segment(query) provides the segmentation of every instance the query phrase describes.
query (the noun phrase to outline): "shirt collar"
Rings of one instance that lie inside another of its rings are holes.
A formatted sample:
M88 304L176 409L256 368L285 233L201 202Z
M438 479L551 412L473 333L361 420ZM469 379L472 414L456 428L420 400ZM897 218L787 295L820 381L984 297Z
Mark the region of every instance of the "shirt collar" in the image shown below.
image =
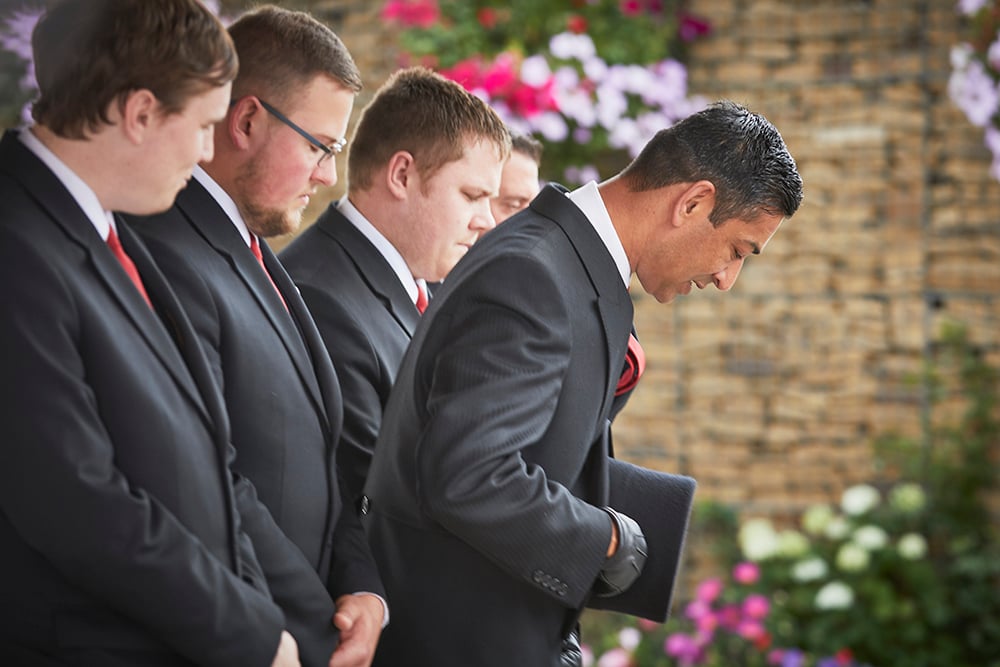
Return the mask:
M626 288L630 285L631 271L626 253L604 203L596 183L592 181L567 194L568 198L579 207L600 237L616 265Z
M34 134L30 127L18 133L18 137L24 146L43 162L68 191L86 216L93 225L101 238L106 240L110 230L114 225L112 212L104 209L93 189L69 167Z
M249 248L251 242L251 233L242 216L235 202L227 192L200 166L195 166L193 173L193 178L198 181L215 200L232 222Z
M341 214L359 230L375 247L388 263L413 302L416 303L418 292L417 283L405 260L392 243L358 210L348 198L344 197L335 205Z

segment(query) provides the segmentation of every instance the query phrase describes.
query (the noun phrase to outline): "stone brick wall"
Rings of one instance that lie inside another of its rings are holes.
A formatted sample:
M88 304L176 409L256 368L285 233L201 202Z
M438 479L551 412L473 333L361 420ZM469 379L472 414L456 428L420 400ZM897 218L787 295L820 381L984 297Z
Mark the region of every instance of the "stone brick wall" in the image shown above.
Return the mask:
M657 468L691 474L700 481L699 498L738 504L744 516L763 515L790 521L809 503L837 499L843 487L869 478L876 470L870 447L873 437L893 430L919 438L929 416L925 389L910 381L933 350L943 320L964 321L987 361L1000 366L1000 185L988 177L989 156L979 133L948 100L949 50L962 34L954 0L692 0L690 10L713 21L714 34L694 46L689 62L691 92L740 101L765 114L781 129L806 181L806 199L799 213L785 224L761 257L751 259L735 289L726 295L710 289L662 307L636 288L636 323L649 358L647 374L615 428L618 455ZM393 37L377 23L378 3L332 0L303 1L294 6L310 8L341 35L363 69L369 95L396 65Z
M693 47L689 61L691 90L711 98L727 97L747 104L775 121L797 159L806 185L806 199L799 213L785 224L761 257L751 259L731 294L707 290L662 307L636 289L637 326L649 358L647 374L615 428L618 455L658 468L691 474L700 481L699 498L736 503L744 516L765 515L789 520L810 502L836 499L844 486L869 478L875 471L870 445L874 436L893 430L919 437L928 418L925 390L908 382L934 348L942 320L964 321L987 361L1000 366L1000 185L987 176L989 157L979 133L948 100L949 49L959 38L961 26L952 0L691 0L690 10L713 21L714 33ZM379 2L364 0L296 0L277 3L310 11L340 34L358 62L367 83L354 115L396 65L395 39L378 21ZM306 211L307 225L343 188L343 179ZM226 0L226 8L243 7L241 0Z
M1000 364L997 330L1000 313L1000 185L987 176L989 158L980 134L948 100L949 50L962 33L953 0L692 0L690 10L713 21L713 36L694 45L689 61L691 91L708 97L736 99L767 115L781 130L801 169L807 196L799 213L784 224L762 257L751 259L731 294L707 290L662 307L636 288L636 323L649 357L648 373L615 427L618 455L658 468L691 474L700 481L699 497L738 504L745 514L790 519L809 503L836 499L844 487L873 474L872 437L893 430L919 438L928 419L926 391L908 381L932 349L944 319L961 320L990 363ZM392 37L377 21L378 3L320 0L300 3L331 23L354 54L372 92L396 64Z

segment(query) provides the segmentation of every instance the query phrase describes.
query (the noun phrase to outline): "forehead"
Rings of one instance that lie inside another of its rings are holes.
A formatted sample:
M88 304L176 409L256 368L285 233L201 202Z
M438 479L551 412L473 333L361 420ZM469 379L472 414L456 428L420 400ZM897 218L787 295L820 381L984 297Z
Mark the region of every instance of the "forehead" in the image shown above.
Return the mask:
M490 141L479 139L464 141L461 157L445 164L428 179L428 184L455 185L462 187L476 187L488 190L498 189L503 165L499 148Z

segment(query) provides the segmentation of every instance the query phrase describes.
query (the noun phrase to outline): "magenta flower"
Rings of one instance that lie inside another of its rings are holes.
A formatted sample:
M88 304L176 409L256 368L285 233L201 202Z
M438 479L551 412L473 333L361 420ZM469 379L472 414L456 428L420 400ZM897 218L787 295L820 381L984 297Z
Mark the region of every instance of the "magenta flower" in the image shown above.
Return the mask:
M684 13L680 18L678 33L681 40L686 42L690 42L711 32L711 25L707 20L690 14Z
M739 624L737 628L737 634L745 639L749 641L755 641L765 636L766 632L763 626L758 622L754 620L744 619Z
M768 597L758 594L753 594L748 596L743 603L743 614L749 618L758 620L766 617L770 610Z
M720 609L719 614L720 625L727 630L736 631L743 618L743 612L739 605L733 604L727 604Z
M390 0L384 5L381 16L385 20L395 21L406 27L413 27L428 28L438 21L440 13L436 0Z
M624 16L638 16L642 11L642 4L637 0L621 0L620 5L620 10Z
M702 581L698 586L696 592L696 599L706 603L710 603L717 599L723 590L723 584L720 578L712 578Z
M732 576L735 581L741 584L748 585L755 583L759 580L760 574L760 568L756 563L745 561L736 565L733 570Z

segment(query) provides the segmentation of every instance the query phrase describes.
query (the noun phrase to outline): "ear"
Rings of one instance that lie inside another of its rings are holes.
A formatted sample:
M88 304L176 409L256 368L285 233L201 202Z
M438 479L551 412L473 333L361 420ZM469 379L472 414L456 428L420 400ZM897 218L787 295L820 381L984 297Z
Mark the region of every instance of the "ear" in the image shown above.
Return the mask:
M414 157L407 151L398 151L389 158L385 176L387 188L391 194L399 199L405 199L418 180Z
M701 180L687 186L681 193L675 206L674 225L683 224L694 219L701 219L706 218L714 208L716 188L712 182L707 180Z
M217 131L224 130L232 145L239 150L247 150L255 138L263 132L263 124L266 111L254 96L244 96L232 104L221 127L217 127Z
M112 102L112 112L116 107L120 115L119 122L127 140L136 145L140 145L144 142L148 132L152 129L158 120L161 113L160 103L149 89L138 89L127 94L124 102ZM114 119L115 114L111 113L110 118Z

